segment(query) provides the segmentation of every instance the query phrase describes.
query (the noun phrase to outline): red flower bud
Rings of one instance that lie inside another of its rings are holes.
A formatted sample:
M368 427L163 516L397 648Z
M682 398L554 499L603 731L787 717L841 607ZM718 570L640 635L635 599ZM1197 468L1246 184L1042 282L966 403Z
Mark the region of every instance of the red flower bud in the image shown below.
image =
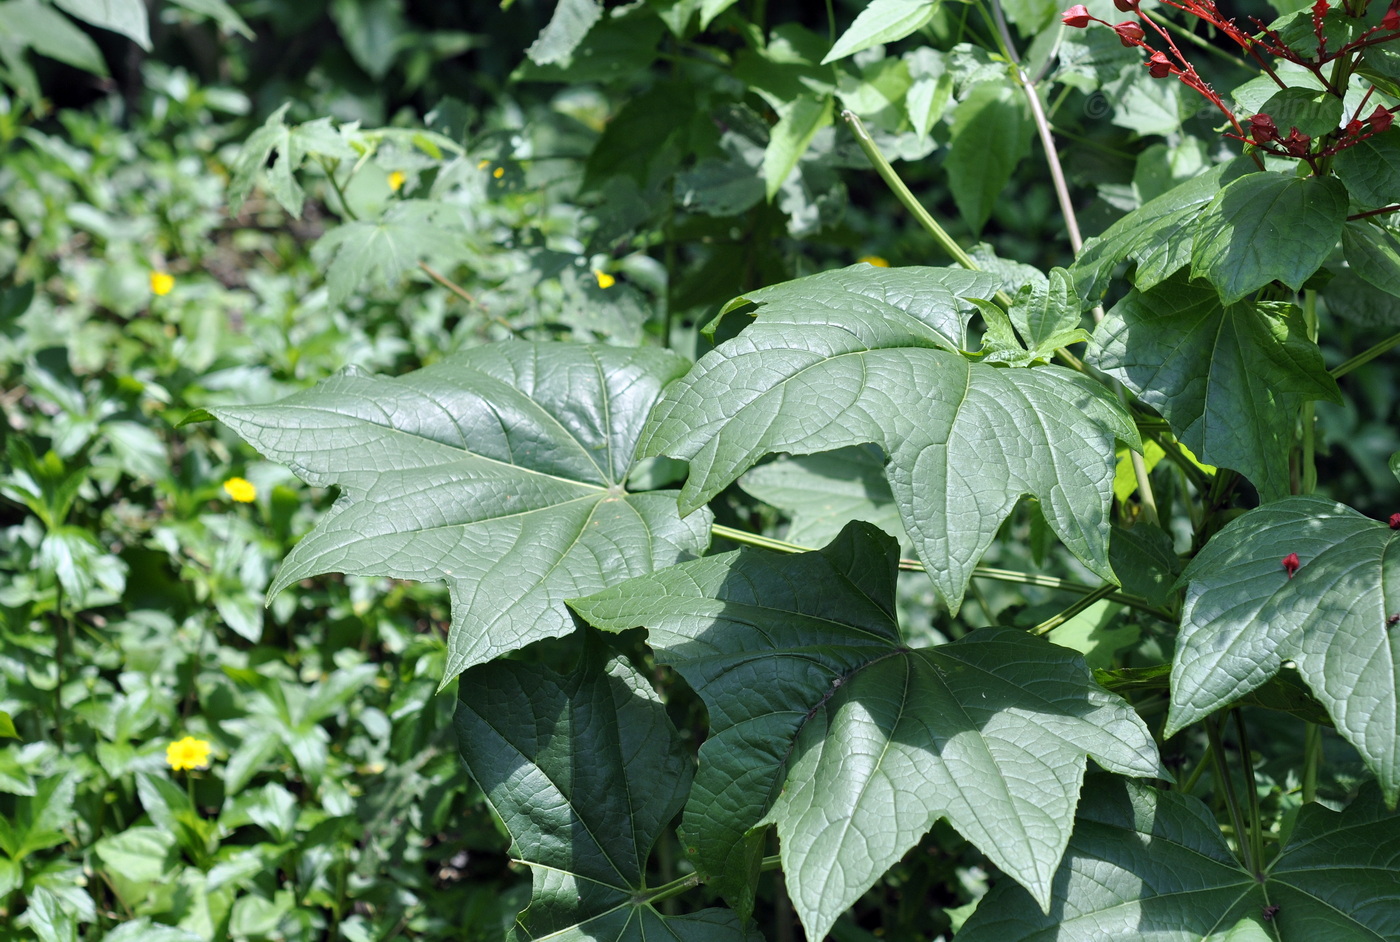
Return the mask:
M1382 18L1380 26L1387 31L1400 31L1400 12L1393 5Z
M1302 157L1308 153L1311 136L1300 133L1296 126L1291 128L1290 135L1280 141L1289 154L1296 157Z
M1293 578L1294 575L1300 566L1300 561L1297 553L1291 553L1282 559L1281 564L1287 573L1289 579Z
M1363 127L1363 123L1358 119L1353 119L1347 123L1344 129L1346 137L1353 137L1359 134Z
M1370 115L1368 119L1374 132L1381 133L1387 130L1391 127L1393 120L1393 113L1381 106L1377 106L1376 110Z
M1317 0L1312 8L1312 14L1315 22L1321 20L1329 10L1330 6L1327 0Z
M1062 22L1066 25L1073 28L1085 28L1094 18L1089 13L1086 7L1081 4L1072 7L1063 13L1062 18Z
M1115 7L1121 12L1126 13L1135 12L1138 8L1139 4L1138 0L1113 0Z
M1394 530L1400 530L1400 513L1395 513L1390 516L1389 521L1389 527Z
M1126 21L1112 27L1119 36L1121 44L1126 47L1141 44L1145 36L1144 29L1135 21Z
M1271 117L1263 112L1252 116L1248 119L1251 127L1251 136L1256 143L1265 143L1279 139L1277 129Z
M1173 67L1163 52L1158 51L1153 53L1149 58L1146 64L1148 65L1150 75L1155 78L1164 78L1173 72Z

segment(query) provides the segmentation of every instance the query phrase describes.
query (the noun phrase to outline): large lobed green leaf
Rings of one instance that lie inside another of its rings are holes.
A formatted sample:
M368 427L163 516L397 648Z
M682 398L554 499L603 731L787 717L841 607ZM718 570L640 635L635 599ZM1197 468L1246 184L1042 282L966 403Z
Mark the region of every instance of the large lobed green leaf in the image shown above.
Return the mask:
M1190 263L1192 241L1202 208L1211 202L1222 187L1254 166L1247 158L1239 158L1231 163L1219 165L1173 188L1120 219L1098 236L1088 239L1080 251L1072 270L1077 292L1085 298L1095 302L1103 295L1115 267L1122 261L1131 260L1137 264L1133 283L1145 292Z
M1168 735L1257 689L1290 660L1342 733L1354 745L1377 777L1389 804L1400 798L1400 628L1389 619L1400 612L1400 532L1325 498L1292 497L1247 512L1214 536L1183 573L1187 589L1172 675L1172 701L1166 731ZM1281 561L1295 553L1301 564L1291 579Z
M824 550L786 557L751 548L681 564L569 603L590 624L613 631L644 625L659 662L673 666L706 702L711 728L682 824L689 854L741 912L748 912L765 824L777 824L789 892L810 938L823 938L838 917L941 818L946 818L1047 908L1051 900L1051 878L1065 847L1088 755L1106 769L1133 776L1161 775L1155 745L1145 726L1126 703L1097 686L1079 655L1021 632L990 627L938 648L912 650L902 642L893 611L898 552L894 540L869 524L856 522Z
M683 511L697 509L767 453L805 454L865 443L878 444L889 457L886 473L906 528L937 589L954 611L960 605L970 573L1021 496L1036 495L1055 534L1094 572L1116 582L1107 559L1107 513L1112 497L1115 437L1139 448L1137 430L1104 385L1054 365L1016 370L970 361L963 354L969 298L990 298L999 282L985 273L933 268L880 269L860 264L764 289L743 298L760 305L754 324L701 359L686 377L670 387L642 433L641 453L690 459L692 472L680 496Z
M1134 290L1110 310L1098 328L1088 358L1093 365L1122 382L1145 403L1161 411L1177 438L1205 462L1238 470L1255 484L1267 501L1289 494L1288 452L1300 405L1307 400L1340 401L1340 394L1323 361L1319 347L1308 338L1300 313L1292 305L1244 302L1223 306L1214 287L1179 274L1149 291Z
M1386 810L1377 790L1369 786L1344 810L1337 813L1315 803L1303 807L1285 844L1258 879L1235 861L1209 809L1196 798L1127 781L1096 777L1085 788L1074 833L1055 882L1055 904L1047 914L1020 887L1004 882L984 897L957 937L958 942L1098 942L1105 940L1148 939L1159 942L1375 942L1400 938L1400 815Z
M543 664L504 660L474 668L463 677L455 721L462 758L512 836L511 854L532 868L533 892L529 906L518 918L515 937L602 942L639 942L670 939L688 942L759 942L759 935L743 927L733 911L709 909L685 916L662 916L647 899L646 866L650 851L684 801L693 770L663 704L644 677L619 658L605 662L600 651L590 644L578 666L562 674Z
M1347 189L1337 179L1268 172L1248 174L1226 184L1205 208L1195 229L1191 258L1192 276L1206 278L1215 286L1226 304L1236 303L1276 279L1296 291L1315 273L1334 249L1342 234L1348 203Z
M708 543L709 513L680 520L672 492L630 493L624 489L641 425L666 383L683 372L687 361L665 351L565 344L517 342L476 348L397 379L349 371L275 404L209 410L267 456L286 463L309 484L342 488L333 510L288 554L268 594L327 571L448 582L453 609L445 682L468 667L542 638L562 636L574 628L563 601L702 552Z

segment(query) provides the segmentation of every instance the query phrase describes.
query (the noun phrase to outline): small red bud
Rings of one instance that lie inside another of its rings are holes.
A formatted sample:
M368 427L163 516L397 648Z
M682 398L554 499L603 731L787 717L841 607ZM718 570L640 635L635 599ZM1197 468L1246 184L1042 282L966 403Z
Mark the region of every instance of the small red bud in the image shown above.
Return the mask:
M1400 513L1395 513L1390 516L1389 521L1389 527L1394 530L1400 530Z
M1135 12L1138 8L1139 4L1138 0L1113 0L1115 7L1121 12L1126 13Z
M1400 31L1400 11L1393 6L1383 15L1380 26L1387 31Z
M1144 29L1135 21L1126 21L1112 27L1119 36L1121 44L1126 47L1141 44L1145 36Z
M1296 126L1291 128L1290 135L1281 142L1290 155L1297 157L1302 157L1308 153L1311 136L1300 133Z
M1155 78L1163 78L1172 73L1173 69L1171 64L1164 53L1159 51L1153 53L1149 58L1146 64L1148 65L1150 75Z
M1344 130L1347 137L1354 137L1360 133L1363 127L1363 123L1358 119L1353 119L1347 123Z
M1325 0L1317 0L1312 8L1312 14L1315 21L1322 19L1330 9L1330 4Z
M1297 553L1291 553L1282 559L1281 564L1284 569L1287 573L1289 579L1293 578L1294 575L1300 566L1300 561Z
M1368 118L1374 133L1382 133L1391 127L1393 120L1393 113L1381 106L1377 106L1376 110Z
M1277 129L1271 117L1263 112L1252 116L1248 119L1251 126L1251 135L1256 143L1265 143L1279 139Z
M1072 7L1063 13L1062 18L1062 22L1067 26L1074 28L1084 28L1094 19L1089 13L1086 7L1081 4Z

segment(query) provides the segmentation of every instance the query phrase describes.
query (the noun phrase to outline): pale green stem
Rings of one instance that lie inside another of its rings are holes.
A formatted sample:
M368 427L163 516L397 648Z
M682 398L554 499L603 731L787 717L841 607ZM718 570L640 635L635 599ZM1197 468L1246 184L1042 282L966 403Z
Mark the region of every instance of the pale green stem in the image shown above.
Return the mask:
M1257 872L1256 865L1252 858L1252 848L1247 839L1247 832L1236 789L1225 762L1223 744L1219 731L1219 719L1215 716L1210 716L1204 721L1207 733L1210 753L1214 765L1218 795L1226 804L1235 834L1236 844L1246 870L1252 874Z
M1174 623L1175 619L1170 613L1155 607L1141 597L1115 591L1111 585L1094 587L1061 578L979 565L973 569L973 578L985 578L1002 582L1040 587L1090 596L1107 588L1111 591L1105 598ZM797 553L814 552L814 548L716 524L712 526L712 535L738 543L784 553ZM926 568L920 561L909 559L899 559L899 570L924 572Z
M1315 451L1315 405L1312 400L1305 401L1300 409L1301 429L1301 472L1300 493L1307 496L1315 492L1317 484L1317 473ZM1318 324L1316 307L1317 291L1309 288L1304 295L1303 315L1309 339L1315 343L1318 335Z
M1307 804L1316 800L1318 776L1322 755L1322 729L1318 724L1307 722L1305 728L1304 755L1301 788L1303 804Z
M1047 634L1083 612L1097 602L1113 595L1113 585L1106 584L1084 596L1063 611L1033 627L1029 633L1035 636L1041 636Z
M1400 343L1400 332L1376 344L1333 368L1330 372L1334 379L1339 379L1388 351Z
M1263 825L1252 754L1242 712L1237 706L1231 711L1234 717L1243 764L1249 822L1249 838L1256 869L1255 874L1261 872L1264 864Z

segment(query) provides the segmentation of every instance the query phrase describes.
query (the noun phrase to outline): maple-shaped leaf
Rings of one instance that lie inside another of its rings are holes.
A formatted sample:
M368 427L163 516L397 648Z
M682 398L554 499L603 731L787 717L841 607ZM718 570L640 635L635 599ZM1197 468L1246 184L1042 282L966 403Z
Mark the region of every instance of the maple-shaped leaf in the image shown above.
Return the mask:
M1110 310L1095 332L1094 343L1086 356L1093 365L1118 380L1167 419L1176 437L1205 462L1238 470L1253 482L1267 501L1289 493L1288 452L1300 405L1307 400L1340 401L1340 394L1316 343L1309 339L1301 314L1293 305L1249 302L1222 305L1214 287L1179 274L1147 292L1133 290Z
M681 520L672 492L629 493L625 487L642 423L667 382L684 372L687 361L666 351L557 343L511 342L471 349L399 378L384 378L350 370L275 404L209 409L268 458L284 462L309 484L342 488L338 502L285 559L268 597L304 578L330 572L448 582L453 602L445 682L470 666L539 639L567 634L574 628L563 599L593 592L626 578L699 554L708 545L710 515Z
M359 154L348 142L345 131L354 131L356 126L349 126L344 130L336 128L328 116L291 127L284 122L291 105L289 101L277 109L264 124L250 135L233 161L228 192L230 211L237 213L265 167L271 194L293 217L300 218L306 194L294 176L308 156L322 156L334 161L358 159ZM275 152L276 157L270 168L266 164Z
M1187 589L1172 673L1172 701L1165 734L1169 735L1258 688L1290 660L1333 720L1339 732L1354 745L1378 779L1390 804L1400 798L1400 624L1389 623L1400 611L1400 532L1334 501L1308 496L1289 498L1246 512L1215 535L1182 574ZM1291 575L1283 560L1296 554L1297 566Z
M972 298L991 297L999 281L986 273L934 268L883 269L861 264L762 289L729 304L727 311L747 301L759 305L755 323L702 358L685 378L670 386L642 434L641 453L689 459L692 471L680 495L684 512L699 508L767 453L807 454L867 443L878 444L889 457L886 474L907 531L937 590L955 612L974 567L1021 496L1036 496L1053 531L1094 573L1116 582L1107 558L1107 514L1112 497L1115 437L1139 448L1137 431L1123 409L1102 384L1063 367L1008 368L970 361L963 353Z
M330 305L340 306L362 282L371 279L379 283L387 283L424 260L435 257L459 259L467 254L464 225L457 208L448 203L434 200L403 200L394 204L377 220L359 220L345 223L331 230L317 242L315 253L318 258L333 258L326 270Z
M1021 887L1002 882L983 898L957 936L958 942L1086 942L1137 939L1159 942L1378 942L1400 937L1400 815L1386 810L1378 790L1370 784L1340 813L1315 803L1304 806L1281 849L1256 878L1235 860L1209 809L1195 797L1096 775L1085 787L1074 832L1054 883L1055 904L1047 914Z
M903 643L893 612L899 547L891 537L869 524L854 521L824 550L788 556L750 548L681 564L569 603L591 625L614 631L645 625L658 662L673 666L707 703L711 727L682 824L687 852L742 913L749 911L765 824L777 824L788 890L810 938L823 938L837 918L942 817L1049 907L1051 880L1068 838L1088 755L1104 768L1134 776L1162 775L1150 732L1129 706L1097 685L1079 655L1016 630L988 628L936 648L912 649Z
M528 908L518 916L513 938L585 942L762 942L731 910L707 909L688 915L666 916L654 909L652 897L666 888L647 886L647 861L651 850L685 800L693 767L663 704L643 676L621 659L605 661L597 644L588 644L579 664L562 674L544 664L505 660L473 668L463 676L455 722L460 751L468 769L512 836L511 855L531 869L534 888Z

